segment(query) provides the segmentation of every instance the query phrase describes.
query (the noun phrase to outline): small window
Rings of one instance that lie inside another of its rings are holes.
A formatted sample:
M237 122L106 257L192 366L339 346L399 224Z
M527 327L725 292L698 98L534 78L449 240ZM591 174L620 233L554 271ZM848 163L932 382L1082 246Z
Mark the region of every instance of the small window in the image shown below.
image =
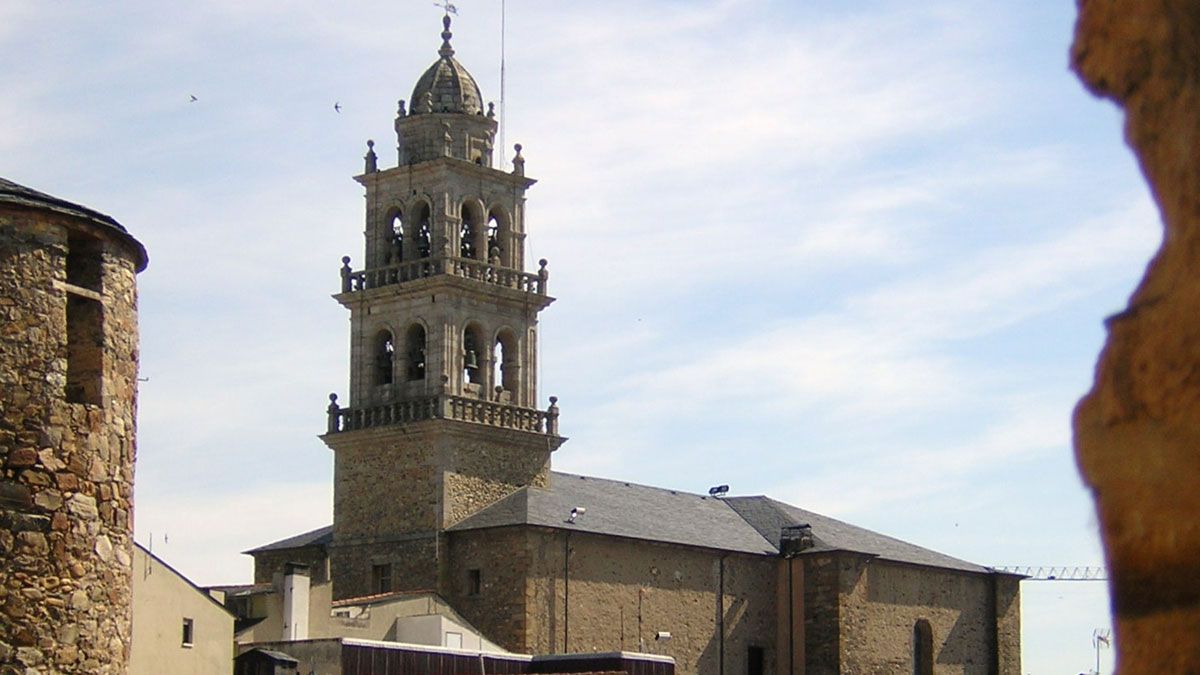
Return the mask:
M69 233L68 238L66 265L66 279L68 284L98 292L102 292L102 266L103 252L99 240L78 233Z
M375 344L375 385L385 385L393 383L394 373L395 343L391 331L383 330L376 335Z
M183 618L182 627L182 646L187 647L191 647L194 642L194 623L192 618Z
M392 591L392 568L391 564L380 564L372 566L372 582L371 586L374 593L388 593Z
M65 395L68 402L102 405L103 365L103 305L97 300L68 292L66 309L67 329L67 366Z
M765 651L763 647L755 646L749 646L747 654L747 675L763 675L765 663Z
M481 594L482 587L481 580L481 569L470 569L468 572L467 594L471 596L477 596Z

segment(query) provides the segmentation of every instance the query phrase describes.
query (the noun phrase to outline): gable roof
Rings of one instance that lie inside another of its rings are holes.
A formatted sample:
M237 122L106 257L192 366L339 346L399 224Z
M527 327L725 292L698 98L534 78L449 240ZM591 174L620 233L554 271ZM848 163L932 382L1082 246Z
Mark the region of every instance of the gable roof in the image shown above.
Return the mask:
M777 552L774 546L719 499L684 492L580 475L552 472L550 488L525 487L469 517L449 529L454 532L510 525L530 525L755 554L773 554ZM574 507L584 507L587 511L572 523L567 520Z
M810 525L815 545L805 552L853 552L890 561L977 573L989 573L993 570L764 496L753 496L720 498L602 478L551 471L549 487L526 486L484 508L448 529L453 532L526 525L758 555L778 555L782 527ZM326 544L332 542L332 525L253 549L248 554ZM572 521L569 514L577 506L587 510Z
M723 501L779 551L781 529L786 526L809 525L813 532L814 546L807 550L812 552L835 551L850 551L874 556L884 560L981 573L991 572L988 568L933 551L922 547L763 496L727 498Z
M252 554L262 552L300 548L308 546L323 546L331 543L333 526L330 525L251 549L243 552L245 554Z
M232 617L234 613L222 603L212 596L208 589L200 587L193 582L187 577L160 558L156 555L148 548L135 541L133 546L145 555L153 562L157 564L188 586L198 594L202 596Z

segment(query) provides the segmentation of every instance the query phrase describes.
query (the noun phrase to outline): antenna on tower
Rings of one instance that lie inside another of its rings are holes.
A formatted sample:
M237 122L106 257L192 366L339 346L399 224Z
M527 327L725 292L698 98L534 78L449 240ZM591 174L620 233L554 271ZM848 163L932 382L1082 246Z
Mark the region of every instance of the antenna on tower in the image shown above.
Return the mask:
M499 128L500 168L505 168L506 164L505 121L505 84L506 80L505 63L506 51L505 47L506 25L506 5L505 0L501 0L501 30L500 43L501 47L500 70Z

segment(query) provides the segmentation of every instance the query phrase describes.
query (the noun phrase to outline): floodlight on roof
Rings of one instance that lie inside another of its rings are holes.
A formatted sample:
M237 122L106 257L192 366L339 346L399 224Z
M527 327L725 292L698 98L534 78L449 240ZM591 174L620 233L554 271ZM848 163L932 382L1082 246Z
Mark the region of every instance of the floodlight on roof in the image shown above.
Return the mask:
M577 506L572 508L568 518L566 521L568 523L574 523L577 518L585 514L587 509L584 507Z
M728 493L729 489L729 485L725 484L726 485L721 485L715 486L709 489L708 494L715 498L722 498Z

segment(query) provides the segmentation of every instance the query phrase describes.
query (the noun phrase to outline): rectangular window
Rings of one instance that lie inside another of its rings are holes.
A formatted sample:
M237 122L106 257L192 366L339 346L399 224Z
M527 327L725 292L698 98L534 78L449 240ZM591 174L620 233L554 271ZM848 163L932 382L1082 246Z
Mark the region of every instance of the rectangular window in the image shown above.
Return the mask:
M194 626L192 618L184 618L182 625L182 646L186 647L190 647L193 645L194 633Z
M371 587L373 593L388 593L392 591L392 568L391 564L380 564L372 566L372 580Z
M66 265L66 280L68 284L98 292L102 292L102 270L103 250L99 240L82 234L70 233L68 237L68 243Z
M747 662L747 675L764 675L764 670L765 652L764 648L755 646L748 647Z
M482 587L481 580L481 569L470 569L468 572L467 594L471 596L476 596L481 594Z

